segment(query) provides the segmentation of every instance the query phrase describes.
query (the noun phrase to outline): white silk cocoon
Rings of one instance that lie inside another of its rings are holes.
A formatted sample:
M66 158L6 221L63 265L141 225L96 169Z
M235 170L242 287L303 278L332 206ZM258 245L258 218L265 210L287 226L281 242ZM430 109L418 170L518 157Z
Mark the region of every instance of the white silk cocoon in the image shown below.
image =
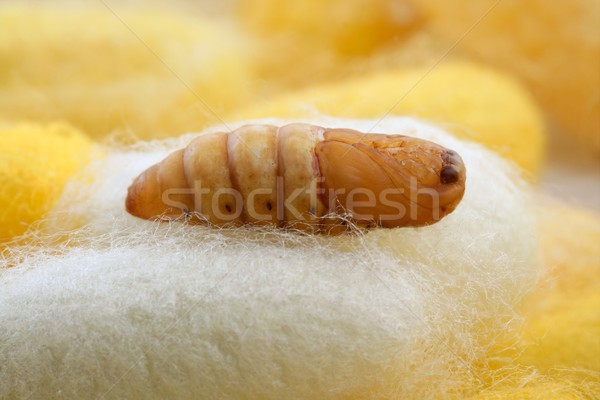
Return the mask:
M191 140L192 135L160 142L143 143L129 149L112 148L67 187L58 205L37 231L30 233L29 244L15 245L6 250L0 268L0 399L123 399L335 399L364 398L401 399L456 398L473 391L479 383L475 365L515 315L514 308L536 278L537 246L527 190L509 164L481 147L455 139L436 127L414 119L387 117L373 132L406 134L433 140L460 153L467 167L467 187L463 201L453 213L431 227L372 231L364 235L316 236L253 229L221 230L175 223L148 222L126 214L124 206L127 187L141 171ZM376 121L318 118L309 122L329 127L346 127L368 132ZM280 125L288 121L261 120Z

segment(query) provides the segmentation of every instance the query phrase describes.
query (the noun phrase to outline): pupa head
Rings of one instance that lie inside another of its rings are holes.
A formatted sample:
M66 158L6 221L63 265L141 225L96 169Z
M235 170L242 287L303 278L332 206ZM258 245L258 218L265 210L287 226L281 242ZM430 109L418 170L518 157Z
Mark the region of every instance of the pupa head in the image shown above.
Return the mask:
M399 135L366 134L346 129L332 129L323 131L323 140L317 144L315 151L323 181L323 199L329 209L342 207L357 220L370 220L383 227L414 226L428 225L436 222L455 209L463 197L466 181L466 169L460 156L455 152L437 144L417 138Z

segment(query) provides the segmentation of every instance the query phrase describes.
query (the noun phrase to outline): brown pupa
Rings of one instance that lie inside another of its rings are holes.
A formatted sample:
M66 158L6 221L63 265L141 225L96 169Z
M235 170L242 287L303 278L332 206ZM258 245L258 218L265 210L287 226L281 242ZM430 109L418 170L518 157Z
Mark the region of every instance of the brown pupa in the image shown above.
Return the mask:
M464 194L466 178L465 166L457 153L432 142L401 135L365 134L349 129L330 129L308 124L296 123L279 127L268 125L246 125L228 133L213 133L199 136L186 147L173 153L138 176L128 190L125 210L139 218L168 220L184 218L193 223L205 223L217 226L251 224L300 229L311 232L336 233L347 230L351 226L388 228L427 225L437 222L456 208Z

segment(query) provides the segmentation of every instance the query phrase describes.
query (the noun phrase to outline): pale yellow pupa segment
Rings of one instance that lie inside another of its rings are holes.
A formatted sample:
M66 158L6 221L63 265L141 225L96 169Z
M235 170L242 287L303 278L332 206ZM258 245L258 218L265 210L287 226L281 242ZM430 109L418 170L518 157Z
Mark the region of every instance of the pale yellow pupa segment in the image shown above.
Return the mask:
M200 136L193 140L185 149L183 162L188 188L193 190L195 200L193 209L199 214L196 218L204 219L218 225L236 222L242 211L242 204L232 190L228 159L228 134L219 132Z
M228 142L228 158L232 187L240 194L243 201L243 206L241 216L242 221L258 225L278 225L277 212L277 127L269 125L247 125L229 133Z
M323 129L313 125L297 123L283 126L278 131L278 147L279 183L283 188L279 187L279 193L283 195L278 204L279 218L284 218L287 227L310 232L318 232L319 224L319 219L324 213L324 207L319 198L319 174L314 154L314 150L317 140L322 134Z

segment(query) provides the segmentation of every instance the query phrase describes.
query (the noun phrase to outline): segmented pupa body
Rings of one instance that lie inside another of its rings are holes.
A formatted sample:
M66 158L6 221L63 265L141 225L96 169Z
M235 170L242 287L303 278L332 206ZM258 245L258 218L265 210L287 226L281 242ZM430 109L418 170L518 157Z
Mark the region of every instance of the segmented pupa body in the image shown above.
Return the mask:
M137 177L129 188L125 210L139 218L167 220L187 216L189 221L220 226L231 224L264 224L318 232L337 233L347 229L348 220L354 225L383 227L420 226L435 223L455 209L464 194L466 175L465 167L458 153L428 141L403 135L365 134L349 129L330 129L308 124L296 123L279 127L268 125L247 125L230 132L212 133L199 136L184 148L175 152Z

